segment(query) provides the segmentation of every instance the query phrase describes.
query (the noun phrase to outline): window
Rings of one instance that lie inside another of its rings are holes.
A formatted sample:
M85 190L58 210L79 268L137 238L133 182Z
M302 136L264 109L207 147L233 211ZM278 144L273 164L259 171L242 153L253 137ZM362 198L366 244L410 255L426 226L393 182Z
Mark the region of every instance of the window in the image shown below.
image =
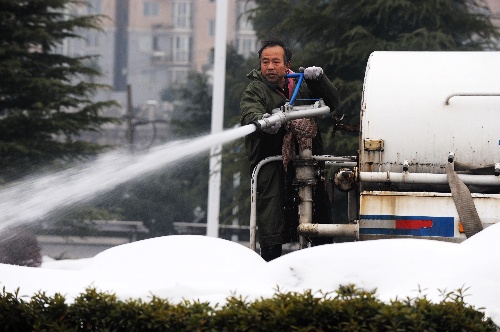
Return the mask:
M233 174L233 188L238 188L240 186L241 182L241 173L239 172L237 172ZM235 214L234 212L233 214Z
M189 1L178 1L174 3L173 20L175 28L190 28L192 27L191 18L191 2Z
M250 57L252 55L256 52L256 40L253 38L240 38L238 41L238 46L237 50L239 54L246 58Z
M85 38L85 42L87 47L96 47L100 46L100 38L99 33L100 32L91 30L87 32Z
M138 40L139 51L145 53L149 53L152 51L153 47L153 41L151 37L147 36L141 36Z
M88 3L87 12L90 15L101 14L102 12L102 5L101 0L87 0Z
M144 1L143 6L143 15L146 17L158 16L159 14L159 3L156 1Z
M160 50L159 43L159 37L157 36L153 36L152 43L152 50L154 51L158 51Z
M183 84L187 82L187 79L188 73L186 69L175 69L171 71L170 82L171 84L175 83L179 83Z
M173 38L173 61L177 63L181 63L186 64L189 62L190 58L190 48L191 38L188 36L177 36Z
M214 48L211 48L209 53L208 64L213 65L214 65L215 56L215 52Z
M253 26L250 20L249 19L249 11L255 8L255 5L253 1L239 0L237 4L237 29L240 31L251 31L253 30Z
M215 25L215 20L210 20L209 23L209 27L208 32L209 30L209 36L215 36L215 29L216 29L215 27L216 23Z

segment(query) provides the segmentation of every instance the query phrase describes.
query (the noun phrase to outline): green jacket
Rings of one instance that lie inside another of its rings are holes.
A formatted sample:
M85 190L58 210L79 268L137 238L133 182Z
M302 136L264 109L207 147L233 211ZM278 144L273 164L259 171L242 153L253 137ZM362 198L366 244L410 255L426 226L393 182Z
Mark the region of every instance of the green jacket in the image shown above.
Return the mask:
M246 125L262 118L264 113L272 114L272 110L283 106L288 100L285 91L277 86L266 81L259 70L253 70L246 76L252 81L243 93L240 105L241 113L241 125ZM282 144L283 138L286 132L283 124L278 133L274 134L269 134L262 131L257 131L245 137L245 145L251 168L251 171L263 158L282 154ZM316 81L308 80L304 80L298 94L297 99L323 98L323 99L332 112L338 107L339 97L337 90L324 74L321 79ZM313 154L323 154L322 141L319 131L313 142ZM313 102L297 100L296 105L312 104ZM290 96L294 91L289 91Z

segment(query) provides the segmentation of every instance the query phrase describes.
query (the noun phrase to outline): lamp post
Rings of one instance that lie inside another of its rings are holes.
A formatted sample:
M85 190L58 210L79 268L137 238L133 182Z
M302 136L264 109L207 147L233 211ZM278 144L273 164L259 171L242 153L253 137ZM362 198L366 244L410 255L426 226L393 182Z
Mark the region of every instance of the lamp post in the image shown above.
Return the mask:
M223 131L223 121L225 82L226 52L228 0L216 0L216 29L214 59L213 82L212 104L211 123L211 134L217 133ZM219 225L220 196L221 178L221 155L222 145L211 148L210 155L209 186L207 208L207 236L218 237Z

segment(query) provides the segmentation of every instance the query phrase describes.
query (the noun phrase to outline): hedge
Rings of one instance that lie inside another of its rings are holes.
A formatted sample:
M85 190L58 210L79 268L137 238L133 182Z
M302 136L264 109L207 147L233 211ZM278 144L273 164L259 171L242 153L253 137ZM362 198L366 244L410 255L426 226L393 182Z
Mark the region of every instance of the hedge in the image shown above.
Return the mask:
M424 294L414 298L396 299L386 303L378 299L375 292L361 290L352 285L340 286L337 291L327 294L305 291L301 293L276 291L273 297L250 301L240 296L229 296L222 305L187 300L178 304L173 304L166 300L153 296L149 302L138 299L118 300L115 294L98 291L94 288L89 288L70 303L60 294L49 296L41 292L26 300L19 296L19 289L14 293L5 292L5 287L0 297L0 328L4 331L266 331L497 331L497 326L480 311L464 302L463 289L444 294L440 303L430 302Z

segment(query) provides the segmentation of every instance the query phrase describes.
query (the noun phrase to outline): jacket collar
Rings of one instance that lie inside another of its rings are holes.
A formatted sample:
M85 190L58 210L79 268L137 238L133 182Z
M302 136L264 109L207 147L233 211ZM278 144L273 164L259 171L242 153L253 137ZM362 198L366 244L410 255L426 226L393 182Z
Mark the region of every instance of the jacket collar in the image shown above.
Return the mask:
M253 69L248 75L247 73L247 78L260 81L273 90L274 90L280 94L288 100L291 96L292 90L293 92L294 83L293 79L288 79L288 92L289 96L286 96L285 90L277 85L266 80L259 69Z

